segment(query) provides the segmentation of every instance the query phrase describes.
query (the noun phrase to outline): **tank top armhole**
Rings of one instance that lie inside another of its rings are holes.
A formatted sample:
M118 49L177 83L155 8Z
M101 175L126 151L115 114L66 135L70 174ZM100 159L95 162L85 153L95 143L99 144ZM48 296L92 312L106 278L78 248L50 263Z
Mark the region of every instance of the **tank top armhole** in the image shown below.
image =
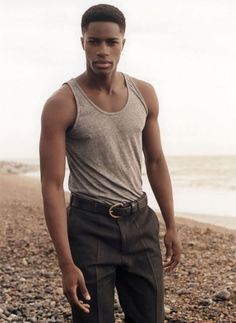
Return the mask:
M126 78L126 80L135 94L140 100L142 103L145 110L146 114L148 114L148 109L145 101L143 97L143 96L135 83L129 75L125 74L124 74Z
M73 94L76 104L76 116L74 122L68 130L67 133L69 134L73 131L75 127L78 122L80 114L80 103L78 98L76 84L74 83L75 81L74 79L70 79L69 81L63 83L62 85L67 85L71 90Z

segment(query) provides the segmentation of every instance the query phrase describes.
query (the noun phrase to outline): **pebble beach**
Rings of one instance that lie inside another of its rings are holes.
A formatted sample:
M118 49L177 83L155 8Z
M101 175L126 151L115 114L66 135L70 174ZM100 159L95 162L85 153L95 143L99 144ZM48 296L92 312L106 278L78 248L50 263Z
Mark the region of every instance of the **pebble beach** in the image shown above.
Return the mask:
M0 231L0 281L1 285L0 294L0 322L37 322L41 323L52 322L71 322L70 308L62 292L60 270L58 269L56 255L52 243L48 234L43 214L39 179L20 175L7 169L5 165L0 172L0 218L1 222ZM185 323L190 322L201 322L236 323L236 231L183 218L175 217L182 247L182 255L180 264L174 272L165 275L165 322ZM116 294L114 308L116 323L124 322L124 315ZM160 239L163 256L165 252L163 243L164 225L160 218Z

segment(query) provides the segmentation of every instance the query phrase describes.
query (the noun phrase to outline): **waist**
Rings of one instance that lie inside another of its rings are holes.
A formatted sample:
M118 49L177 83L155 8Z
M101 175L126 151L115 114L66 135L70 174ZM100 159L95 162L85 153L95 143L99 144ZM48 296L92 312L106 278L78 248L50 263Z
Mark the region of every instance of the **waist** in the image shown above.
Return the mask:
M142 196L139 198L133 201L116 203L112 205L108 205L95 200L83 198L72 194L70 200L70 206L81 209L96 213L105 214L112 217L113 218L118 218L124 216L128 216L141 210L147 206L147 196L145 192L144 192Z

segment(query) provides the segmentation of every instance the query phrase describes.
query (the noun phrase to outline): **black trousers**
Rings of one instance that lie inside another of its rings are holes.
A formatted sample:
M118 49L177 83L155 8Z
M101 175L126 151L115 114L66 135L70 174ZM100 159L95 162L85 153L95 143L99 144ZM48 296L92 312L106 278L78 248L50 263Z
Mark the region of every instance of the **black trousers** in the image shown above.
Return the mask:
M91 301L85 301L78 290L78 295L81 299L90 304L90 314L85 313L77 307L72 308L73 323L114 323L114 287L116 287L120 303L126 317L133 323L164 323L164 297L162 260L159 242L159 221L154 211L149 206L145 206L141 211L115 219L108 214L104 214L92 213L78 208L72 207L68 207L68 229L69 241L74 263L80 268L83 273L87 287L91 297Z

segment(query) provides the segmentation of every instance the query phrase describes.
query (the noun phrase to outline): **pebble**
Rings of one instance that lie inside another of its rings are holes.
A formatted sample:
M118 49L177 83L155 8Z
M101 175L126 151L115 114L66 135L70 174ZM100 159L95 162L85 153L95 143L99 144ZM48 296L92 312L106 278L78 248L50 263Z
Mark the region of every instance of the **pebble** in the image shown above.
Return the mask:
M236 287L235 287L229 292L231 293L231 297L230 297L232 300L233 301L236 303Z
M171 307L169 305L165 305L164 308L165 314L167 315L171 313Z
M26 259L24 258L22 259L22 263L24 266L28 266L28 263Z
M198 288L199 287L199 283L191 282L190 282L186 284L188 286L186 287L193 288Z
M177 294L180 295L189 294L189 292L186 288L182 288L182 289L177 290Z
M189 274L197 274L198 273L198 269L193 267L194 268L190 268L188 271Z
M214 294L213 296L213 300L220 301L224 301L229 300L231 295L230 292L226 289L219 291Z
M190 241L186 244L188 244L188 246L195 246L197 243L197 241Z
M204 306L208 306L212 304L212 300L209 298L203 298L205 299L200 299L198 303L200 305Z
M50 304L50 306L55 307L56 306L56 302L55 301L51 301Z
M17 319L17 315L13 314L11 314L8 318L8 320L12 321L13 320Z
M26 186L23 190L17 189L8 201L0 201L0 206L9 222L6 234L6 244L0 253L0 281L1 287L0 310L0 322L25 323L71 323L71 310L63 293L61 282L61 274L58 266L57 259L44 222L39 189L37 195L33 188L27 191ZM228 233L219 233L210 229L200 229L197 225L193 227L177 223L177 229L180 233L183 244L181 262L173 273L165 276L165 310L168 323L225 322L230 323L235 321L236 292L234 286L236 269L233 256L236 251L236 236ZM114 311L116 323L124 323L124 315L115 290ZM165 231L163 226L160 222L160 242L163 255L165 255L165 247L163 241ZM19 198L14 197L16 193L21 194ZM224 291L220 298L217 293ZM17 218L13 215L17 213Z
M63 295L63 288L59 287L57 288L56 289L56 293L62 295Z

